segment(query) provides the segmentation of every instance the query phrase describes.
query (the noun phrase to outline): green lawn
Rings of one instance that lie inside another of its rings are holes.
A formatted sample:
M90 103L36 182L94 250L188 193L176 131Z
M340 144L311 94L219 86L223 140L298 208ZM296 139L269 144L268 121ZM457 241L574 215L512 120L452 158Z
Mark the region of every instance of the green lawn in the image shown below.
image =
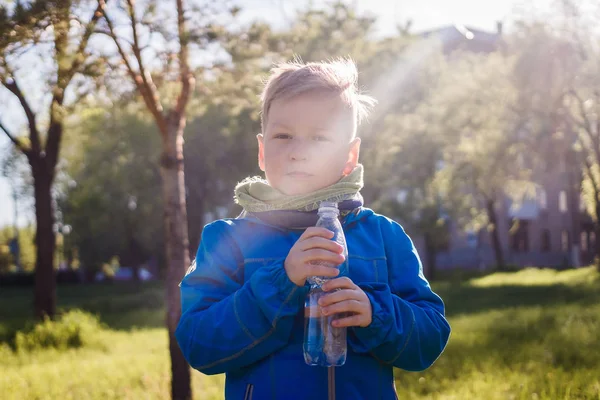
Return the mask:
M453 331L448 348L432 368L420 373L396 372L399 399L600 399L600 277L593 268L559 271L528 269L515 273L495 274L462 283L442 282L433 285L446 301L448 315ZM164 320L163 291L159 284L151 284L135 290L129 285L70 286L58 287L59 307L63 309L79 308L99 315L106 327L93 335L99 343L68 350L40 350L15 352L9 344L14 345L14 332L27 325L32 306L31 289L0 289L0 399L166 399L169 393L169 369L166 331L161 327ZM209 377L193 372L194 399L222 399L223 376Z

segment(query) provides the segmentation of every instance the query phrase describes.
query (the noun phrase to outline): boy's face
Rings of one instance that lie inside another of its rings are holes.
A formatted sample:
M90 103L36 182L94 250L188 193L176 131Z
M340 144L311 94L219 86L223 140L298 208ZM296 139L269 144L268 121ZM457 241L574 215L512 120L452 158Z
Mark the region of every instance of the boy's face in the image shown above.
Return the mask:
M360 146L360 138L351 139L355 128L352 112L343 103L340 97L318 93L305 93L289 99L274 101L271 106L263 134L258 135L259 152L258 156L260 169L265 172L266 178L270 185L287 195L306 194L332 185L351 172L357 165Z

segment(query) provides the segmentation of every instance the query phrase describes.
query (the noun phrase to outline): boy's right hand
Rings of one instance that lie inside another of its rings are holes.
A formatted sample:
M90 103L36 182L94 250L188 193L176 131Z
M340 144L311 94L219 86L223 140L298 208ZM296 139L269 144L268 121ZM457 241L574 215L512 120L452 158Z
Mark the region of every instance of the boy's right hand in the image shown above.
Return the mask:
M334 233L324 228L316 227L308 227L291 249L284 263L285 270L290 280L298 286L303 286L308 277L313 276L334 277L338 275L339 271L337 267L330 267L323 265L319 265L313 262L323 261L330 262L336 266L342 263L345 258L342 254L343 252L343 247L332 240Z

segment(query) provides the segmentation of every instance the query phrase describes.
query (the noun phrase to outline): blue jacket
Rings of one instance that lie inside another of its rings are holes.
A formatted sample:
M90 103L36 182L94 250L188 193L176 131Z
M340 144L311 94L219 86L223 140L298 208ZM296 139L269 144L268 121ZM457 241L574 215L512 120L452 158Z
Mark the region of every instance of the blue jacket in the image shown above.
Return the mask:
M205 226L195 262L181 283L182 315L175 334L185 357L192 367L206 374L226 373L225 399L300 399L325 400L328 394L327 368L306 365L303 358L303 304L309 286L299 287L289 280L283 267L286 256L303 230L285 229L267 224L253 216L237 219L220 220ZM342 222L349 250L348 275L369 297L373 310L372 323L367 327L351 327L348 333L348 352L346 364L336 368L336 394L338 399L396 399L392 366L413 372L426 369L439 357L449 339L450 327L445 318L443 302L431 289L422 272L422 266L413 244L399 224L366 208L347 215Z

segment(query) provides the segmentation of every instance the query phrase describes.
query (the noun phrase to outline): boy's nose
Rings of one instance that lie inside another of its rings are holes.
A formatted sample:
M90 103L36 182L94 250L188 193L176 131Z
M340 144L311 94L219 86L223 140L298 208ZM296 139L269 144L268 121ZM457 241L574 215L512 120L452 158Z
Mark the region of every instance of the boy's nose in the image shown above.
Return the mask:
M307 159L307 152L305 147L301 144L296 144L298 145L294 145L289 154L290 160L295 161L303 161Z
M292 153L290 157L291 160L294 161L302 161L306 160L306 156L305 156L301 154L296 153Z

